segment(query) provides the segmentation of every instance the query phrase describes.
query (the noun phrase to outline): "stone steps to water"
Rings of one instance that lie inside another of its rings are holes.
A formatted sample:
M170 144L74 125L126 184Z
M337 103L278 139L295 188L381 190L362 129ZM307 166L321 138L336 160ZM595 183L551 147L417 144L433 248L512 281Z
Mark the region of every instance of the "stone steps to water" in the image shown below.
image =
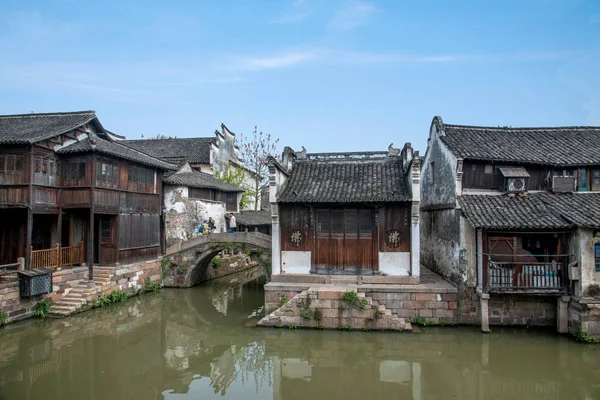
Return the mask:
M348 291L347 287L343 288L335 284L318 287L312 287L299 293L286 303L258 322L258 326L275 326L294 325L298 327L315 328L317 324L329 329L345 328L350 329L358 329L367 328L377 330L412 331L411 324L388 309L384 305L378 304L374 305L372 299L362 292L357 293L358 298L365 299L367 303L365 311L348 304L342 299L344 292ZM307 308L313 310L320 310L323 317L319 322L312 319L305 319L301 317L301 310Z

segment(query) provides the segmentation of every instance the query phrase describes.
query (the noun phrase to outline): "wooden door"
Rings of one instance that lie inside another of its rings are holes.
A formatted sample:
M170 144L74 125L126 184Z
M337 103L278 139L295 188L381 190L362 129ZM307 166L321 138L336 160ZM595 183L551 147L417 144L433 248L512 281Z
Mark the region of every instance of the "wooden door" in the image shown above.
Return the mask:
M319 209L316 213L317 220L316 233L315 265L317 269L330 269L334 271L357 271L361 269L378 270L377 236L374 221L374 209Z
M106 215L101 215L98 219L98 243L99 249L98 251L100 264L110 264L115 262L116 258L116 216Z

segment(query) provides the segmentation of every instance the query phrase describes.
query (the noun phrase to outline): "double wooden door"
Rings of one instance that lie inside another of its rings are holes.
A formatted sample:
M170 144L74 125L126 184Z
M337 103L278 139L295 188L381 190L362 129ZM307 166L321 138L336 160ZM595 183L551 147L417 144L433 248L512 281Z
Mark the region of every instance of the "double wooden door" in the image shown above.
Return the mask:
M314 250L313 263L317 270L331 269L340 271L377 270L378 266L377 230L375 224L375 210L369 208L355 209L316 209L316 245Z

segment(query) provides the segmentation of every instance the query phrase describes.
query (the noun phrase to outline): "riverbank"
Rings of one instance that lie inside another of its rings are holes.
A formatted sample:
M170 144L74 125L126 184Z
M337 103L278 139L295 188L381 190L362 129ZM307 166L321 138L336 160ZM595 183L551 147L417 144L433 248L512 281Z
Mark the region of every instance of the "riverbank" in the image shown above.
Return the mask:
M99 304L108 304L113 299L123 299L155 289L164 285L167 274L171 272L162 259L156 259L127 265L103 266L95 266L93 279L89 280L89 269L85 266L63 269L52 272L52 292L48 294L29 298L21 298L18 277L14 275L3 276L0 282L0 326L34 317L38 314L59 318L81 312L95 307ZM215 279L256 267L257 264L245 255L233 255L224 257L217 257L203 277L203 281ZM177 268L173 268L178 274Z
M424 328L417 334L379 333L247 328L247 321L263 304L263 279L257 279L258 273L242 272L186 290L165 289L158 293L135 297L128 301L61 319L23 321L0 330L0 399L62 399L70 398L159 399L167 400L209 398L236 399L250 397L259 400L307 398L389 398L391 392L397 397L415 400L456 398L473 400L491 397L518 399L541 398L553 400L571 399L580 400L600 398L598 352L595 346L583 346L551 332L504 327L494 328L492 335L481 335L475 327Z

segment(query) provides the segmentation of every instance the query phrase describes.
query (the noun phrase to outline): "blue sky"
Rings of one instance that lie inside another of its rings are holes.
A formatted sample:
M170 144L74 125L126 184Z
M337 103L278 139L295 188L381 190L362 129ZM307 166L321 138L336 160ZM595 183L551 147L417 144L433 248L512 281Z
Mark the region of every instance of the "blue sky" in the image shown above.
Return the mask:
M441 115L446 123L474 125L548 126L561 125L600 125L600 2L596 0L413 1L401 0L238 0L168 1L0 0L0 114L94 109L105 127L130 138L163 134L181 137L210 136L223 122L234 132L250 133L254 125L280 139L280 145L299 149L303 144L309 152L374 150L385 149L391 141L399 148L408 141L424 153L429 126L434 115Z

